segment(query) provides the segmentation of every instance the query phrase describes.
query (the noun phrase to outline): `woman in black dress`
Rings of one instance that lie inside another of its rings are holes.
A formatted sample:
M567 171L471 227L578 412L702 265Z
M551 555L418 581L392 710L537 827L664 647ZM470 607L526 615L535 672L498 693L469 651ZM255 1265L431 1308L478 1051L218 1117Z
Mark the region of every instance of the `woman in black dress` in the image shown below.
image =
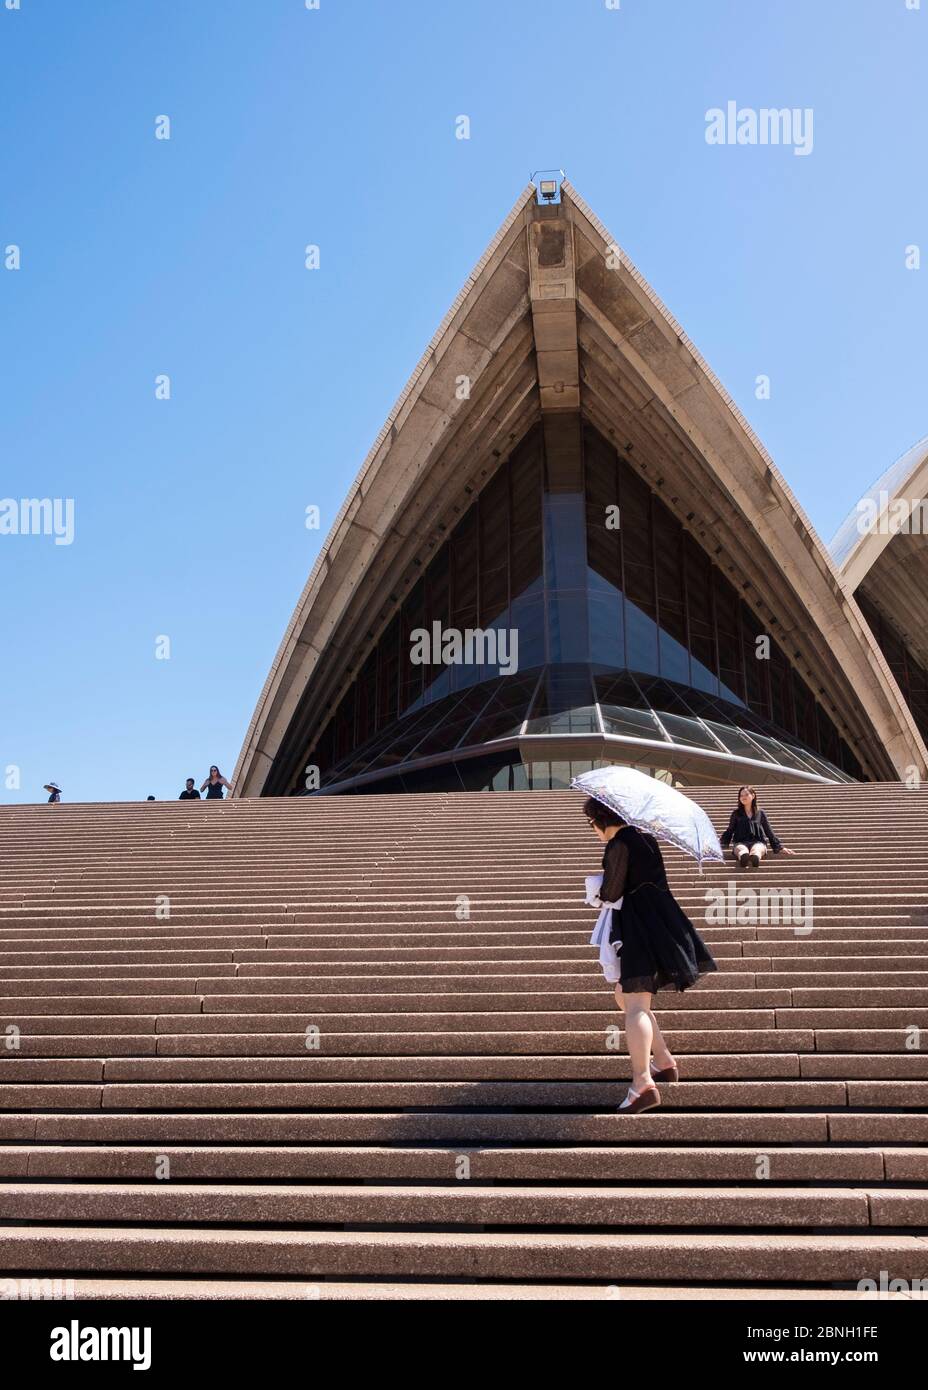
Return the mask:
M633 1080L625 1099L618 1109L621 1113L639 1113L659 1106L660 1096L655 1082L678 1081L679 1072L651 1009L651 996L662 989L684 990L696 983L700 976L718 968L707 947L670 892L661 851L655 837L626 824L613 810L591 797L584 803L584 814L604 845L603 880L599 895L602 902L622 903L613 911L610 938L619 953L620 980L615 991L618 1008L624 1009Z
M206 790L206 799L223 799L224 795L223 788L227 788L231 794L232 786L220 772L216 765L211 765L209 772L209 776L202 784L200 790Z
M793 856L794 851L783 845L772 829L764 811L759 809L755 787L746 785L739 788L738 803L731 815L728 828L720 838L721 847L726 848L731 844L733 855L741 870L748 866L756 870L765 856L768 843L774 854L784 853Z

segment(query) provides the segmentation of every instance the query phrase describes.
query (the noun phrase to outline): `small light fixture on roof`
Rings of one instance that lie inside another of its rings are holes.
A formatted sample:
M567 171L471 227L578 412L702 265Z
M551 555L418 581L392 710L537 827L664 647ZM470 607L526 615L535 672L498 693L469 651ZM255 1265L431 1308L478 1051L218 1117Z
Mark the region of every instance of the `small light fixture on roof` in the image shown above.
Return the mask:
M535 171L531 176L531 181L535 184L537 192L537 202L541 205L548 205L560 202L560 191L561 183L565 175L563 169ZM542 174L548 177L537 177Z

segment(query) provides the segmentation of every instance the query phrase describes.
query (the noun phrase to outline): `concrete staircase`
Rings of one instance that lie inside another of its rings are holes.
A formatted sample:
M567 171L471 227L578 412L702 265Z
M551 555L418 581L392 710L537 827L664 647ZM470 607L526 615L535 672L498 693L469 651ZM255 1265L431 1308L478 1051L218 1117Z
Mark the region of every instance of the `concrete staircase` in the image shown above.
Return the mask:
M73 1278L76 1297L451 1298L855 1297L858 1280L928 1278L928 795L896 785L767 788L763 804L796 857L770 860L758 874L710 866L703 875L673 850L666 855L675 891L719 959L721 971L687 994L658 996L658 1014L682 1070L657 1113L617 1116L629 1062L613 1031L621 1021L588 942L594 914L583 905L583 874L597 870L601 853L572 792L0 807L0 1276ZM706 923L707 889L812 889L814 928L754 920ZM726 824L732 789L693 791L719 827Z

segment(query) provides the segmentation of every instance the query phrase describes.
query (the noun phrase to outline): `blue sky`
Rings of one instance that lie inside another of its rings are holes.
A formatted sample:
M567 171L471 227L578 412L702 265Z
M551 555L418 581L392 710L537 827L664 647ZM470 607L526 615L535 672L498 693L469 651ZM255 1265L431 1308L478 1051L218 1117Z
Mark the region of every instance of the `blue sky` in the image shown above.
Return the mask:
M202 779L212 761L230 775L259 690L320 544L365 454L447 307L534 168L560 166L653 285L748 416L826 541L864 488L927 429L926 344L928 269L906 270L905 247L928 249L925 76L928 59L928 1L864 0L626 0L614 11L602 0L319 0L139 0L0 0L0 248L21 247L21 269L0 269L0 497L74 497L75 541L58 547L50 536L0 536L0 800L43 800L42 783L55 777L69 801L176 797L187 774ZM707 145L705 112L732 99L741 106L813 108L814 150ZM320 270L304 269L305 244L321 246ZM771 377L771 399L754 399L757 375ZM155 399L158 374L171 376L171 400ZM322 530L305 529L308 505L321 507ZM171 117L171 140L154 139L159 115ZM455 118L470 116L471 139L455 139ZM170 660L156 660L157 637L170 637ZM21 788L5 787L8 766L20 768Z

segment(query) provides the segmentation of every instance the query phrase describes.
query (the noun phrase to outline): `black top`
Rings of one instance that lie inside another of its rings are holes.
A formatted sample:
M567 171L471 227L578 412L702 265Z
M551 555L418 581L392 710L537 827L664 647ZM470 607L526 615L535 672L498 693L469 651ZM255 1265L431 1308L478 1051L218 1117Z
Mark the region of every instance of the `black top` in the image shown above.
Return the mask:
M207 786L206 795L206 799L222 799L224 794L223 789L223 784L218 781L214 783L210 782Z
M609 840L603 856L603 880L599 895L602 902L616 902L626 894L647 883L662 889L668 889L665 867L658 843L653 835L626 825Z
M774 853L779 853L783 845L772 830L764 811L760 810L753 816L749 816L741 806L732 812L727 830L722 834L720 844L726 849L732 842L750 845L759 842L768 842Z
M48 799L48 803L56 803L60 801L61 793L57 790L53 790L50 795Z
M180 795L178 799L182 800L187 799L200 799L200 792L194 788L190 790L184 790Z

